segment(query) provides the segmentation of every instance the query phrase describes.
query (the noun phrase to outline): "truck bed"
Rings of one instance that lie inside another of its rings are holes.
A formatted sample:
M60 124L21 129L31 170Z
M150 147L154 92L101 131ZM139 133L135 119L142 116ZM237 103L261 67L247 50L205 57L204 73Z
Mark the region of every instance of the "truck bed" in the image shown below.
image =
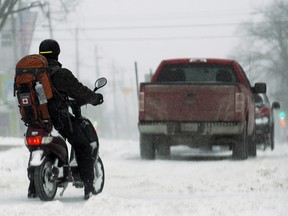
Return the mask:
M145 92L144 108L145 112L142 120L147 121L187 121L200 122L207 121L211 122L216 121L235 121L235 95L237 84L210 84L176 83L143 83L143 92Z

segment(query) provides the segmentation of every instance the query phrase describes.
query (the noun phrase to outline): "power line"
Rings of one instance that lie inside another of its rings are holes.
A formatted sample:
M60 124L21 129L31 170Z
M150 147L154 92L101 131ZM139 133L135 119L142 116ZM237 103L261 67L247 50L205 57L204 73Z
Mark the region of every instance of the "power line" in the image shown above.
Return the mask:
M192 24L188 24L160 25L148 25L138 26L140 25L134 26L117 26L87 27L79 27L79 30L86 31L98 31L125 30L129 30L150 29L163 29L184 28L196 28L209 27L230 26L247 25L258 24L256 25L262 24L266 24L269 22L267 21L259 21L257 22L248 21L244 22L240 22L220 23L212 23ZM72 30L76 28L57 28L59 29L55 29L55 31L63 31ZM283 21L280 20L274 23L287 23L288 21L287 20L283 20Z
M195 28L208 27L227 26L233 26L241 24L244 24L239 22L240 23L237 22L233 23L216 23L196 24L189 24L161 25L154 25L134 26L115 26L95 27L80 27L77 29L84 31L105 31L110 30L108 31L115 30L130 30L149 29L163 29L182 28ZM54 28L53 31L71 31L75 30L75 27L71 28ZM37 31L47 31L45 30L47 29L43 28L38 29L36 28ZM252 24L252 22L245 22L245 24ZM10 31L8 29L4 31Z
M241 24L243 24L244 23L236 22L234 23L216 23L196 24L189 24L161 25L154 25L134 26L116 26L96 27L79 27L79 30L88 31L103 31L110 30L130 30L149 29L162 29L181 28L195 28L208 27L227 26L233 26ZM60 28L58 29L54 29L57 31L66 31L70 28ZM244 24L252 24L252 22L245 22ZM70 29L70 30L74 30L72 29Z
M137 26L117 26L99 27L89 27L79 28L82 30L105 30L126 30L143 29L162 29L181 28L193 28L206 27L225 26L237 25L241 23L217 23L211 24L213 23L208 23L206 24L189 24L171 25L155 25Z
M210 36L204 35L206 36L184 36L176 37L178 36L172 37L129 37L101 38L87 38L83 39L79 38L79 41L86 41L109 42L126 41L130 42L128 41L159 41L178 40L182 40L201 39L216 39L231 38L248 37L252 35L226 35ZM65 41L72 41L75 39L71 38L59 38L60 40Z
M165 25L154 25L134 26L118 26L90 27L78 27L79 31L104 31L123 30L136 30L145 29L143 30L152 29L166 29L187 28L198 28L226 26L236 26L241 24L243 25L260 24L264 24L268 22L241 22L221 23L212 23L192 24L185 24ZM53 31L74 31L76 27L68 28L54 28ZM39 31L46 31L46 29L44 28L37 28L34 30ZM287 23L287 21L277 21L280 23ZM3 30L3 32L6 31L12 31L8 29L7 30ZM20 31L20 29L17 30Z

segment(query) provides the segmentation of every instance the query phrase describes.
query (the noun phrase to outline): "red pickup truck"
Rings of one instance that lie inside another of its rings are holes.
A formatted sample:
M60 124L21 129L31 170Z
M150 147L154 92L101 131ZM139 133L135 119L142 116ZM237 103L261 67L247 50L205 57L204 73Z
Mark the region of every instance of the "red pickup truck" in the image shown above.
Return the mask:
M152 77L151 82L140 83L139 102L139 119L138 126L140 134L140 154L143 159L154 159L156 155L163 156L170 156L170 147L174 145L186 145L195 148L207 147L212 149L212 145L228 145L232 151L232 158L237 159L247 159L248 156L256 156L255 129L255 107L253 93L266 93L266 83L257 83L252 87L242 67L235 60L223 59L171 59L162 61L155 72Z

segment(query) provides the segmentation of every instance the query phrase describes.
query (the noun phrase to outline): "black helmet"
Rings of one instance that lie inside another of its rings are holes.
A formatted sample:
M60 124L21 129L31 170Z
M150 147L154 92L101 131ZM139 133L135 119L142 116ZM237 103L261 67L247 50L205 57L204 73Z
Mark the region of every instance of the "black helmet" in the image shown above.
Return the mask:
M39 48L39 54L40 54L46 57L46 58L50 58L58 60L58 56L60 52L60 47L57 41L56 41L52 39L46 39L41 42Z

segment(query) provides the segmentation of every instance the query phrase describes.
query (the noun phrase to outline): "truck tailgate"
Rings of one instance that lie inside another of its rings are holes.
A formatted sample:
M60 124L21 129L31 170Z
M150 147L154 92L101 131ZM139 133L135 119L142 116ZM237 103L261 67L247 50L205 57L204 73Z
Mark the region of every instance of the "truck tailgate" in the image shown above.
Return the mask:
M234 121L235 115L235 99L236 85L218 84L189 84L148 84L143 86L145 94L144 99L144 120L149 121L180 121L197 121L201 122L206 121Z

